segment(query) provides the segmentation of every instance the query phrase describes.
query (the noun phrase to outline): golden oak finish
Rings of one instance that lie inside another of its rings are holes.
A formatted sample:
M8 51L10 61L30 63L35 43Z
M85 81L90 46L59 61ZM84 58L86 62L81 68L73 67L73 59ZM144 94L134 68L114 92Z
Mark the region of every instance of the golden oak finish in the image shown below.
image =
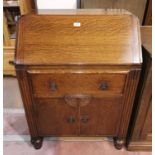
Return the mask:
M80 118L82 123L80 125L80 135L84 136L88 135L93 136L99 136L101 135L112 136L119 132L119 127L118 125L121 121L122 103L122 98L118 97L112 97L108 98L107 97L103 98L93 98L89 104L80 108L81 117ZM88 124L87 121L86 123L87 119L85 117L89 117L88 118ZM82 120L85 119L86 119L86 120Z
M45 135L49 136L50 135L65 136L69 136L78 135L79 130L78 128L79 124L78 124L77 120L79 113L78 108L73 108L72 106L68 106L65 102L63 98L58 99L56 98L55 98L51 100L50 99L42 100L37 100L37 106L38 122L37 126L38 124L39 135L41 136L45 136ZM72 119L72 123L71 121Z
M21 18L19 22L20 26L18 32L18 37L23 39L18 41L16 55L20 59L16 60L16 64L20 64L35 65L35 64L46 65L63 64L61 65L70 64L108 64L137 64L142 61L141 58L140 48L139 27L137 27L138 22L137 18L133 18L132 19L133 15L106 15L103 11L103 13L96 15L90 15L85 13L84 15L57 15L41 15L28 15ZM76 22L81 22L81 27L75 27L72 25Z
M51 74L47 73L41 74L43 73L39 74L30 74L30 78L32 81L33 93L35 97L58 97L63 96L68 93L73 94L85 93L93 95L98 95L103 96L101 95L123 94L123 91L125 83L126 78L126 74L109 73L110 74L102 73L98 73L100 74L94 73L60 73L55 73ZM56 85L56 89L54 92L50 86L52 83ZM106 84L105 89L100 88L104 84ZM81 83L81 85L79 85L79 80ZM118 82L116 84L115 80L116 81Z
M104 100L99 98L93 98L88 105L74 107L65 103L64 99L62 98L59 99L37 100L37 104L38 124L39 134L42 136L46 135L67 136L101 136L105 135L107 136L116 135L114 134L118 132L118 124L120 121L122 104L121 103L121 98L117 97L113 98L105 98ZM71 123L66 123L68 122L70 117L73 117L76 121ZM57 113L57 111L62 111L61 113ZM111 124L113 124L113 128L111 128ZM81 113L80 118L79 116L79 112ZM111 118L109 122L109 119L106 118ZM110 114L113 113L113 115ZM95 113L97 112L98 114ZM51 119L46 119L49 118ZM95 125L98 124L97 126Z
M142 43L143 47L148 51L146 52L150 52L149 53L152 58L152 26L142 26L141 29L141 33Z
M16 49L15 63L18 78L31 136L31 142L37 150L42 146L42 141L44 136L103 136L110 136L114 137L115 145L117 149L121 149L125 141L134 99L140 73L142 60L141 55L141 50L139 34L139 25L137 19L129 13L122 11L107 12L104 10L89 10L88 12L83 10L77 10L73 11L65 11L65 13L55 11L47 15L28 15L21 18L18 24L18 37Z

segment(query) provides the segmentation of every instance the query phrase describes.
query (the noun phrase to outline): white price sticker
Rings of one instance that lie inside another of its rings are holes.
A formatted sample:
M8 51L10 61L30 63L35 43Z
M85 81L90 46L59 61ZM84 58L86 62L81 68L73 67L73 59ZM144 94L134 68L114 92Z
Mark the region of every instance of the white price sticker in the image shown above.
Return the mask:
M75 27L80 27L81 25L81 23L79 22L74 22L73 25Z

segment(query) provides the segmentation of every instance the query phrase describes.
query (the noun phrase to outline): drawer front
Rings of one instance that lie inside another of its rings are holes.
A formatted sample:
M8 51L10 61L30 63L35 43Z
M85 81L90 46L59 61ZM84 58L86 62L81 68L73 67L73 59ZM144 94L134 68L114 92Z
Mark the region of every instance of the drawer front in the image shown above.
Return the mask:
M126 78L126 74L124 73L59 73L38 73L40 74L31 73L30 76L31 82L33 89L33 94L37 97L62 97L66 94L89 94L99 96L117 94L123 94L123 90Z
M40 99L42 100L37 99L36 102L37 114L37 118L39 134L45 136L43 135L74 136L79 135L83 136L88 135L88 136L107 135L117 135L121 114L122 107L121 98L121 97L115 98L117 97L114 98L103 98L105 99L99 98L91 98L87 103L83 100L78 99L78 103L81 103L79 104L75 104L77 103L72 101L74 100L67 101L62 98L48 99Z

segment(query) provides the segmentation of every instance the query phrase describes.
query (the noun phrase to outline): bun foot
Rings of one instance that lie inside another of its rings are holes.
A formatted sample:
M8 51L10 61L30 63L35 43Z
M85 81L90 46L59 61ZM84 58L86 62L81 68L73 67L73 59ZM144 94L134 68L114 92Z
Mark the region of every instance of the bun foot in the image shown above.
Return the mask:
M122 149L123 145L124 147L125 141L122 139L120 139L117 137L112 138L114 139L114 144L115 148L119 150Z
M43 137L31 137L31 143L34 147L36 149L40 149L42 147Z

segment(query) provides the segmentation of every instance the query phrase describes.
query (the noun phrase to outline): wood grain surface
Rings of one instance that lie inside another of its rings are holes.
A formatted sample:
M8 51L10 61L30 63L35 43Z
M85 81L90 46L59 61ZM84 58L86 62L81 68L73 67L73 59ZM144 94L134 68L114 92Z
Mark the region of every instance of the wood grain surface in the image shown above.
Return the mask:
M120 122L121 113L122 109L121 98L116 97L114 98L104 98L106 99L93 98L88 105L81 107L75 107L69 106L65 103L63 98L59 98L42 100L37 100L37 114L39 134L45 136L45 135L70 136L99 136L104 135L115 136L118 130L118 122ZM71 117L75 118L75 122L70 122L67 120ZM84 121L83 122L83 117L88 117L88 120ZM51 118L49 119L46 118Z
M30 74L29 76L32 83L33 88L33 92L36 97L62 97L66 94L83 94L83 93L100 96L112 95L116 94L117 95L121 95L123 94L125 82L127 74L123 73L107 73L109 74L103 73L98 73L100 74L94 73L55 73L51 74L47 73L41 73L39 74ZM107 87L104 91L100 88L102 84L102 83L106 83ZM56 84L56 90L51 90L50 85L52 83Z
M138 64L142 62L141 55L141 51L139 29L138 20L134 16L127 14L121 15L116 13L108 15L104 12L94 16L86 15L86 13L79 15L27 15L22 17L19 22L18 27L18 38L22 38L19 40L17 40L16 57L16 64L22 64L33 65L38 64L43 65L60 64L58 65L66 64L70 65L75 64L105 64ZM81 22L81 27L75 27L72 25L76 22Z
M81 0L81 8L86 8L84 9L91 8L101 8L105 9L109 8L114 9L125 9L133 13L134 14L140 19L141 23L143 22L144 12L145 14L145 8L147 0Z
M141 29L142 44L142 45L149 53L151 57L152 55L152 26L142 26Z
M16 49L16 59L15 64L20 87L27 119L30 130L31 138L31 142L37 150L42 147L42 137L47 136L56 135L77 136L81 135L86 136L98 136L100 135L113 136L115 140L115 147L120 150L125 142L136 91L139 79L142 61L141 54L141 46L138 20L132 15L128 13L123 13L109 12L107 15L105 11L92 15L85 13L83 14L77 10L74 14L62 15L28 15L21 18L18 24L18 37Z

